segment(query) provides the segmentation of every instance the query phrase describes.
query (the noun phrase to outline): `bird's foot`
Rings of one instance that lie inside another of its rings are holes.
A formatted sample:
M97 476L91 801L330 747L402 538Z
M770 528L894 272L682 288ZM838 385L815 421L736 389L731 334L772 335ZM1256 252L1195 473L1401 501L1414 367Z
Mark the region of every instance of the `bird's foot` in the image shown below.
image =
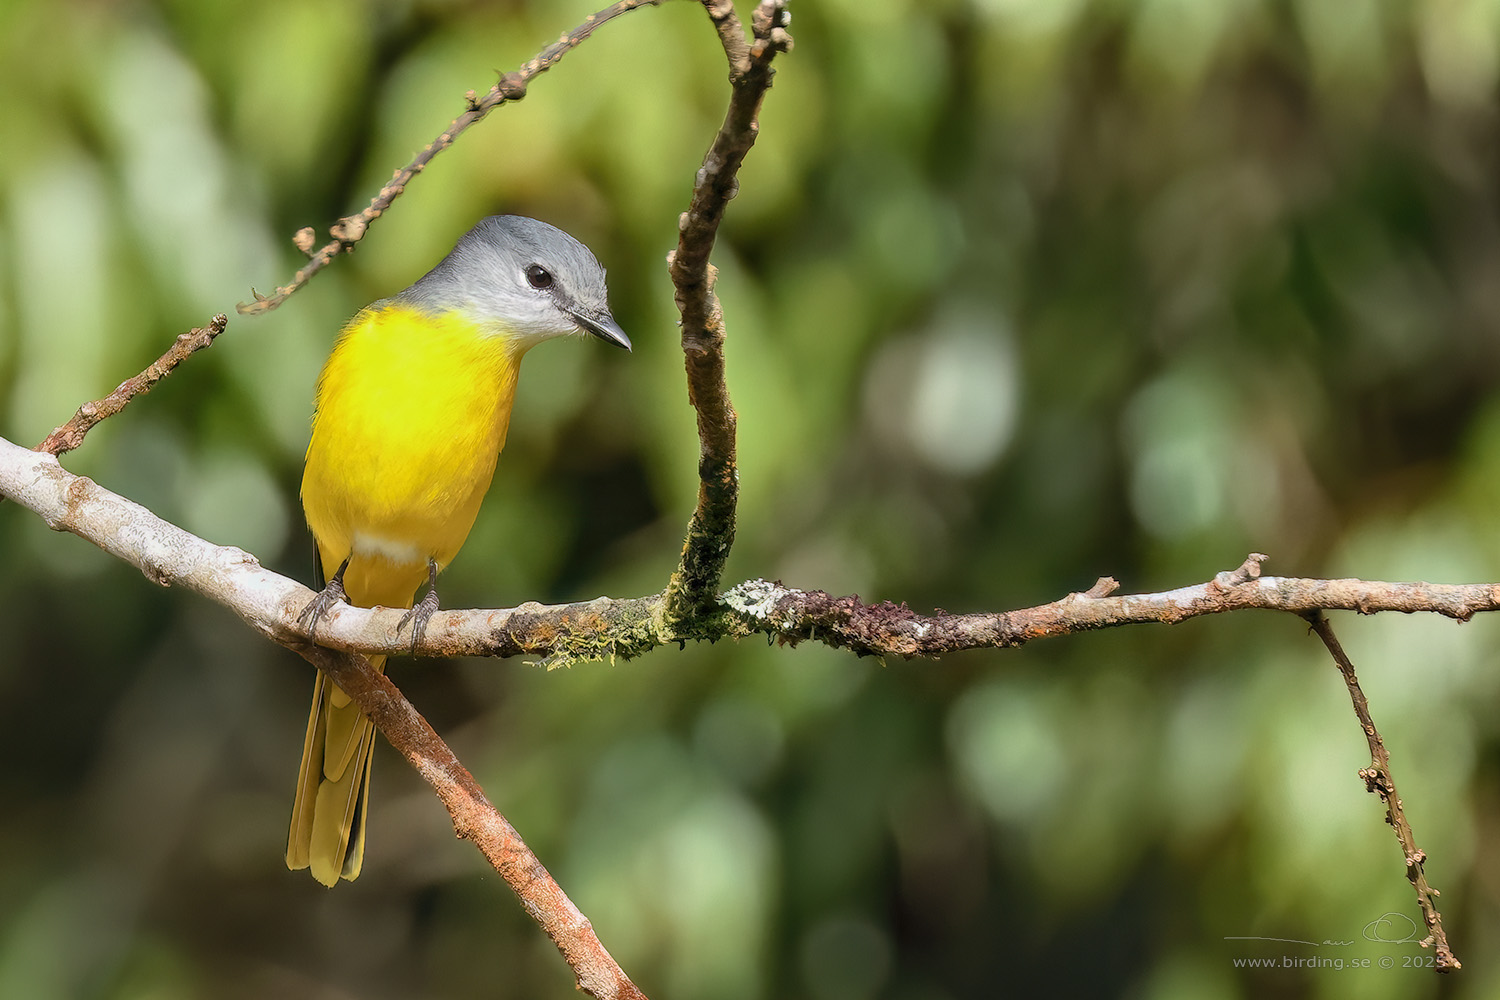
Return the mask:
M343 576L350 562L346 559L332 578L326 585L302 611L298 618L298 623L308 629L309 636L316 639L316 627L319 620L337 603L348 603L348 597L343 584Z
M397 633L410 622L412 626L411 652L415 657L418 645L432 616L439 610L439 597L436 589L437 567L435 561L429 559L429 588L423 598L405 613L398 623Z

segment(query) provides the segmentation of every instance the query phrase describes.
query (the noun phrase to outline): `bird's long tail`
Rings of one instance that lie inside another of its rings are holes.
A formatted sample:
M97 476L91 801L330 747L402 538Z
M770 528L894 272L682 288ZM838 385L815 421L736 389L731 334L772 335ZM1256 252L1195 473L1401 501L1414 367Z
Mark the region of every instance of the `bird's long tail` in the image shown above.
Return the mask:
M326 886L333 887L341 877L351 881L360 874L363 858L370 772L376 731L372 722L346 694L320 671L316 678L290 826L286 862L291 870L310 868L313 877ZM424 571L386 565L374 573L371 567L351 566L343 581L351 604L363 607L383 606L408 608ZM374 654L368 658L376 671L383 671L386 657Z

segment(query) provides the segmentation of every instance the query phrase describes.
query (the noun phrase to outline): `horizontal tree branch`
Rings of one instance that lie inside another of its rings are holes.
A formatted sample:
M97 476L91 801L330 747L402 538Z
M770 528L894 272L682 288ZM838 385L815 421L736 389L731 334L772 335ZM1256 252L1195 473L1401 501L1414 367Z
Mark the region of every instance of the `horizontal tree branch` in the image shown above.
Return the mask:
M1479 613L1500 610L1500 583L1446 584L1260 577L1260 555L1206 583L1153 594L1112 595L1113 580L1037 607L1002 612L917 614L903 604L865 602L758 580L744 582L722 594L713 608L690 621L687 633L667 630L659 614L663 594L560 605L524 604L516 608L440 611L432 617L415 653L431 657L531 655L555 662L632 656L692 638L735 638L761 633L789 642L814 641L862 654L927 659L967 649L1016 647L1037 639L1134 624L1175 624L1195 617L1252 609L1274 610L1302 615L1318 610L1425 612L1465 621ZM54 529L74 533L141 570L152 582L189 588L229 608L260 633L293 649L309 640L296 618L314 593L296 581L264 569L253 556L237 548L217 546L163 520L145 508L61 467L53 456L26 449L0 438L0 493L38 514ZM318 624L318 643L339 651L401 655L411 651L408 633L397 634L401 609L367 609L338 604Z
M855 597L835 597L820 591L805 592L762 581L749 581L725 593L722 601L755 631L769 632L793 642L812 639L863 654L908 657L933 657L968 649L1014 647L1039 639L1126 625L1175 624L1201 616L1251 609L1273 610L1301 614L1316 610L1348 610L1367 615L1385 611L1435 613L1464 622L1477 613L1500 610L1500 584L1485 583L1460 585L1362 580L1260 577L1261 555L1255 554L1237 570L1222 573L1205 583L1158 593L1111 596L1118 584L1103 578L1090 589L1044 605L1007 612L921 615L898 603L863 604Z

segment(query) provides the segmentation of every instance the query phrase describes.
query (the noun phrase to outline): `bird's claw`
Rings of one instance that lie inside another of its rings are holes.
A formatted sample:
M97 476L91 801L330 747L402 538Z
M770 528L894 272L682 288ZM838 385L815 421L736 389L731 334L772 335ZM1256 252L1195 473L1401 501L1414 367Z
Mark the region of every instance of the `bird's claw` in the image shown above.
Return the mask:
M436 588L437 568L435 562L429 560L429 589L422 599L404 614L397 625L397 635L410 622L412 626L411 654L417 656L417 647L431 618L439 609L439 600Z
M412 626L411 653L414 657L418 646L430 619L439 609L438 595L435 590L429 590L420 601L405 613L398 623L397 633L410 622Z
M306 628L311 638L316 638L316 627L320 619L337 603L348 603L348 597L342 581L343 566L339 571L315 597L304 608L298 617L298 624Z

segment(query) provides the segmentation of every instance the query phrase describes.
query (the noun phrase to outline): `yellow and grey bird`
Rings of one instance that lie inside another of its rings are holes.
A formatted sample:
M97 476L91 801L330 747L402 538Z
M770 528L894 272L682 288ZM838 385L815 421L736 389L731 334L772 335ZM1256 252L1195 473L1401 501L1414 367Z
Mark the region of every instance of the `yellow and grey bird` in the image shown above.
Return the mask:
M505 441L522 357L534 344L558 336L584 332L628 350L632 344L609 312L604 268L584 245L550 225L522 216L494 216L475 225L437 266L405 290L362 309L345 327L319 377L312 431L301 489L303 507L318 550L319 578L328 584L301 616L310 629L334 603L407 608L414 644L437 607L436 576L457 554L471 529ZM345 693L319 672L316 679L285 859L292 870L307 868L325 886L358 876L362 863L374 726ZM425 580L430 590L414 608L413 595ZM372 666L383 670L384 656L371 656Z

